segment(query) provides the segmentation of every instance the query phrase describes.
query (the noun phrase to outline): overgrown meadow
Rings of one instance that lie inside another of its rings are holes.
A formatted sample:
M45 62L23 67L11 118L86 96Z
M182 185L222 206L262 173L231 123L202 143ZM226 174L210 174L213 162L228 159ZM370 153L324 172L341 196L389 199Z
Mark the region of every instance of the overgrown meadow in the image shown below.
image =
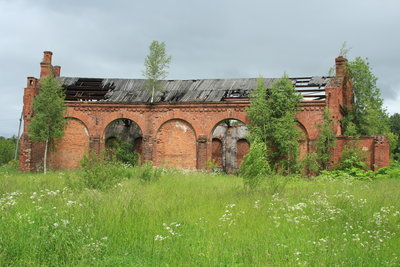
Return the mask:
M244 186L241 178L227 175L173 170L154 170L145 166L133 168L119 166L115 179L104 187L93 185L84 171L64 172L53 172L46 175L35 173L19 173L4 167L0 170L0 266L7 266L298 266L400 266L400 178L395 176L363 181L325 176L310 180L304 178L272 176L265 179L258 189L249 191Z

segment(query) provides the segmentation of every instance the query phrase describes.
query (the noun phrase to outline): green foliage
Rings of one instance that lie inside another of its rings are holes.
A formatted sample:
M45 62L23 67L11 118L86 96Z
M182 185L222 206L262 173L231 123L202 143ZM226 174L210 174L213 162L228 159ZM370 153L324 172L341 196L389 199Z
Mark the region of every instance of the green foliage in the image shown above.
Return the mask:
M122 142L118 147L116 156L119 161L129 164L132 166L136 166L139 162L140 158L140 155L136 152L132 151L132 146L131 144L126 142Z
M50 76L43 79L40 84L39 94L33 99L33 110L34 116L29 126L29 135L33 141L42 142L53 139L62 137L64 133L65 120L64 117L65 109L64 102L65 96L55 77Z
M0 166L7 163L12 160L13 160L15 152L16 140L16 138L15 137L11 138L5 138L0 136Z
M347 118L355 124L357 134L363 136L371 136L379 134L387 134L390 132L388 115L386 110L383 106L383 100L381 97L380 89L376 86L377 77L372 72L371 68L367 59L362 59L361 57L357 57L354 61L349 61L347 65L348 74L351 79L354 98L353 110L349 111L351 118Z
M390 129L393 134L392 140L393 139L394 141L392 145L391 143L391 149L395 156L395 160L399 160L400 148L400 116L399 112L394 114L389 117Z
M58 82L54 76L49 76L41 80L39 94L33 99L33 112L34 116L29 125L29 135L33 141L41 142L45 142L44 163L44 172L46 172L47 152L48 143L51 143L54 139L62 137L64 134L64 127L66 123L64 118L65 108L64 103L65 95L62 88L59 86Z
M354 167L350 167L344 170L322 171L320 176L318 176L314 179L324 179L343 180L359 180L370 181L374 179L377 177L376 173L370 170L365 170L358 168Z
M85 155L81 161L82 171L82 177L84 186L90 189L97 189L104 190L109 188L113 186L124 178L129 178L133 177L133 174L129 167L129 165L125 165L118 161L112 158L105 156L105 153L100 154L94 153L90 153L89 155Z
M322 171L320 176L316 177L316 179L327 179L350 180L359 180L370 181L380 179L388 179L386 178L395 179L400 179L400 167L397 163L388 167L383 167L376 171L369 170L366 168L362 169L363 165L361 162L360 166L352 166L350 163L347 168L343 169L339 169L331 171Z
M355 168L365 170L368 168L366 164L367 156L365 151L362 151L361 146L358 140L357 139L353 139L353 140L348 141L344 147L341 157L340 163L338 167L339 170L344 170L353 169Z
M148 183L156 181L160 178L162 173L162 169L160 168L154 167L151 161L147 161L142 165L137 167L136 170L136 175L139 180L144 183Z
M268 155L265 143L261 142L257 140L254 140L250 147L249 153L245 155L239 171L241 177L243 177L245 187L252 189L256 188L261 182L261 180L271 173L271 170L268 162L267 155Z
M140 164L140 155L136 152L133 151L133 144L123 141L119 139L116 139L111 145L111 147L109 148L107 153L112 155L115 156L115 159L123 163L130 164L128 165L135 166L139 164Z
M297 171L298 145L299 134L296 125L295 113L302 97L296 92L292 83L285 74L284 76L272 84L271 88L267 90L265 87L265 82L263 78L258 79L256 88L252 92L250 96L250 105L246 110L251 122L249 126L250 138L252 140L258 139L270 149L268 159L273 170L279 170L285 173L293 173Z
M13 173L17 173L18 171L18 162L13 160L12 160L0 166L0 175L8 175Z
M206 165L206 169L212 171L219 171L218 169L218 165L216 161L214 159L210 158L208 160L207 158Z
M303 167L303 173L306 175L315 175L319 173L321 169L320 160L320 159L319 155L315 152L312 152L307 154L302 163Z
M318 136L315 143L316 148L316 152L319 164L322 170L327 170L329 166L330 160L332 155L332 151L336 144L336 140L333 123L332 116L329 109L325 107L323 118L323 123L316 126L319 130Z
M149 47L149 55L146 57L144 65L145 65L145 69L142 73L147 79L146 85L151 91L151 103L154 99L154 94L155 90L162 90L161 84L161 80L165 78L168 74L167 70L171 61L171 56L167 56L164 42L153 41Z

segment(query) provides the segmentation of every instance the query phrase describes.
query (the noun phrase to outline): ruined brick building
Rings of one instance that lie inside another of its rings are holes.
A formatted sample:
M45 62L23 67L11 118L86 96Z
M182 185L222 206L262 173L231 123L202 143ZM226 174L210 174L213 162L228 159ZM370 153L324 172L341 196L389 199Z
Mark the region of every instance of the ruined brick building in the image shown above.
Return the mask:
M59 80L66 92L66 114L67 124L64 137L55 143L56 150L49 154L49 166L55 169L70 169L77 168L83 155L91 151L100 152L116 138L120 138L132 144L132 149L141 154L142 160L151 160L156 165L174 166L195 169L205 168L207 160L212 159L227 172L235 170L240 164L249 147L246 124L250 122L244 109L249 105L248 97L250 91L256 86L256 79L164 80L162 85L165 90L155 95L154 103L150 103L150 95L145 87L145 79L115 79L60 77L60 66L52 66L52 52L45 51L41 65L40 78L27 77L27 86L24 90L24 107L23 111L24 129L21 142L20 169L25 171L39 169L43 164L43 144L32 142L29 137L29 123L32 117L32 101L38 93L40 80L52 71ZM338 141L333 153L332 162L338 162L344 145L348 140L343 136L340 121L344 114L344 107L352 104L352 95L351 84L345 76L345 58L339 57L335 59L336 67L336 79L318 76L295 78L291 79L297 90L303 97L297 116L298 127L302 133L302 138L299 142L301 158L313 150L318 133L316 126L323 121L323 108L329 107L335 122L335 131ZM361 137L362 150L368 151L368 163L371 168L387 166L389 162L389 145L385 136ZM266 78L265 83L267 89L275 79Z

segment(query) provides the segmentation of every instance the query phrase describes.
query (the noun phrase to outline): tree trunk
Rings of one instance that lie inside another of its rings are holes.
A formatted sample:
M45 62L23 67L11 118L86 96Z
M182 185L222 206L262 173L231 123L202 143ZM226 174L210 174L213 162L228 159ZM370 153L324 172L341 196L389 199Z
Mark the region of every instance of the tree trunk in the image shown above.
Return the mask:
M45 145L44 160L44 174L48 173L47 172L47 157L48 143L48 139L46 139Z
M152 86L152 90L151 103L153 103L154 96L154 92L155 90L154 86Z

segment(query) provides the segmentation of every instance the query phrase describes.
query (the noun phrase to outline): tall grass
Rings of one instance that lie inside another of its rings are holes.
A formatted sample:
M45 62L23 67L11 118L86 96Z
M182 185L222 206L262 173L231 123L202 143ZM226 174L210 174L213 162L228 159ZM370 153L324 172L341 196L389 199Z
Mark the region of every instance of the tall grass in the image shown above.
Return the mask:
M277 187L275 182L266 182L258 191L244 191L242 180L235 176L217 175L169 170L164 172L156 182L144 183L139 179L126 179L106 190L87 189L81 180L81 172L54 172L47 175L37 174L4 172L0 174L0 266L198 266L369 266L400 266L400 179L382 179L369 182L361 181L308 181L296 178L286 181L282 187Z

